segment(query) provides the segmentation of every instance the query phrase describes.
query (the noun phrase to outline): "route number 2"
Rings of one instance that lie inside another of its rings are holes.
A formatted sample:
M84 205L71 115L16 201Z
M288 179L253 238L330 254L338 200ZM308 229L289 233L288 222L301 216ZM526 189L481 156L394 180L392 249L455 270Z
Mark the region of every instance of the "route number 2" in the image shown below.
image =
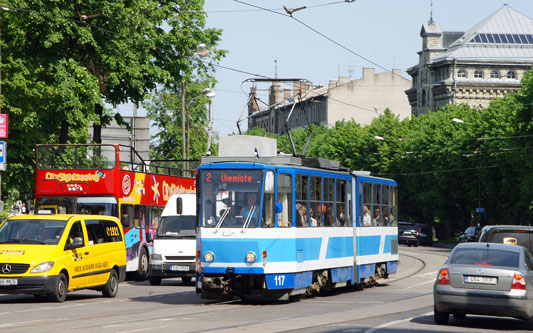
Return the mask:
M278 286L283 286L285 281L285 275L276 275L274 278L275 281L275 285Z

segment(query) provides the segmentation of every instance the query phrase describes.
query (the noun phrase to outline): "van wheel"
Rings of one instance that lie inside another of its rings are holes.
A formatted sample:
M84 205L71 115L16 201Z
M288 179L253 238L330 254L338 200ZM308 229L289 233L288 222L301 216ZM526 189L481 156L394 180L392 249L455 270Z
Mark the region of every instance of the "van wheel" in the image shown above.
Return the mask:
M150 284L153 285L161 285L162 279L161 277L150 276L149 279Z
M187 284L191 283L192 279L191 277L181 277L183 283Z
M109 297L111 298L116 296L117 294L119 285L118 278L116 271L113 268L111 271L107 282L102 290L102 293L104 297Z
M64 302L66 298L66 296L68 289L68 282L66 277L64 273L60 273L55 283L53 291L48 296L49 300L56 302Z
M149 275L149 262L147 253L145 249L146 248L142 248L139 257L139 267L136 273L136 280L139 281L143 281L147 279Z

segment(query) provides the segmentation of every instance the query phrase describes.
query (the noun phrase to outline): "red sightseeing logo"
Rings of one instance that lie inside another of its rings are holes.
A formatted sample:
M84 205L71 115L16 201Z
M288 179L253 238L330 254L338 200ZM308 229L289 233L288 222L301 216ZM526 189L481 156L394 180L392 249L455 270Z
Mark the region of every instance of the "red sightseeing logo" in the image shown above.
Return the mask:
M131 185L132 185L130 176L129 175L125 175L123 178L122 185L122 189L124 194L127 195L130 193L131 189Z

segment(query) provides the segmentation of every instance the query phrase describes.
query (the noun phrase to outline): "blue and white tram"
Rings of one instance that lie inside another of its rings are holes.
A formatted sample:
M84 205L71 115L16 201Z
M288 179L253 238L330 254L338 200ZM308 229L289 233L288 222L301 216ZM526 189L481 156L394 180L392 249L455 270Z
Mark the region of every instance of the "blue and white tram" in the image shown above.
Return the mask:
M323 159L305 159L280 157L242 159L237 162L209 162L198 168L197 185L199 234L197 238L197 292L206 299L225 299L235 297L246 299L283 299L300 294L317 292L347 285L360 286L396 272L398 260L397 199L395 181L346 171Z

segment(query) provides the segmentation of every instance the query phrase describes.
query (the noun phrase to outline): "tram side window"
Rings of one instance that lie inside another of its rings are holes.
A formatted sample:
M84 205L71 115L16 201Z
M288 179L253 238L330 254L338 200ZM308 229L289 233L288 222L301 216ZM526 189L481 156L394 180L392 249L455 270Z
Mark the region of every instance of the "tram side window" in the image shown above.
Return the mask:
M296 223L296 227L309 227L309 212L307 208L308 206L308 180L307 176L303 175L296 175L296 186L295 190L296 200L295 209Z
M396 226L397 224L397 187L395 186L390 186L390 192L389 190L390 196L390 225L392 226Z
M337 179L336 182L336 220L337 226L341 227L346 226L346 180L341 179Z
M321 177L311 176L310 179L310 207L309 211L310 215L310 223L311 227L317 227L322 226L322 181Z
M146 216L146 206L144 205L135 205L134 208L134 226L137 227L145 228L147 226L146 221L147 223Z
M382 189L382 199L381 214L383 226L389 226L390 224L389 211L389 186L387 185L381 185Z
M277 198L278 202L280 202L282 206L282 212L277 214L277 219L278 227L292 227L292 180L289 174L278 174Z
M381 216L380 197L381 197L380 192L381 187L380 184L372 184L372 188L373 216L373 225L376 226L381 226Z
M274 199L275 201L274 194L275 196L274 189L274 172L269 170L265 176L265 186L263 202L263 208L262 212L263 214L261 223L262 223L261 227L266 228L270 228L274 227Z
M333 178L328 178L324 177L324 188L323 192L324 200L324 226L328 227L335 226L334 214L335 207L334 209L335 195L335 183Z
M121 205L121 222L123 227L127 227L129 228L133 227L133 216L134 218L133 209L133 205L129 204L125 204Z
M372 204L372 184L368 182L364 182L363 188L364 188L363 194L364 198L364 205L362 213L363 215L363 225L364 227L368 227L373 226L373 220L372 213L373 215Z
M352 227L352 211L353 207L352 196L352 183L349 179L347 182L346 195L347 195L346 210L346 226L351 227Z

